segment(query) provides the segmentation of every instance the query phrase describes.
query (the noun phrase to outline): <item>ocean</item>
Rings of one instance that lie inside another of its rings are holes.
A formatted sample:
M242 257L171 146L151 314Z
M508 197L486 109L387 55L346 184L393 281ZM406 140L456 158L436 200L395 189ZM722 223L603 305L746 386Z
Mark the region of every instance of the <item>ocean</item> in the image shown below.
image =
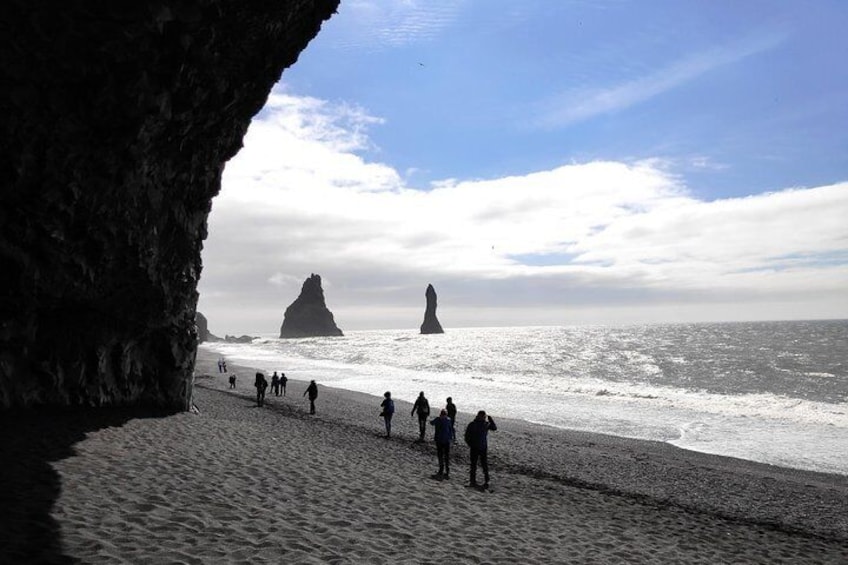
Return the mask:
M259 338L250 344L210 343L202 345L235 363L286 373L288 377L380 396L388 389L396 399L411 401L423 390L435 409L450 395L460 411L475 412L481 408L493 415L571 429L666 442L682 448L801 469L848 475L848 320L810 321L571 327L448 328L444 334L422 336L415 330L351 331L343 337L293 339Z

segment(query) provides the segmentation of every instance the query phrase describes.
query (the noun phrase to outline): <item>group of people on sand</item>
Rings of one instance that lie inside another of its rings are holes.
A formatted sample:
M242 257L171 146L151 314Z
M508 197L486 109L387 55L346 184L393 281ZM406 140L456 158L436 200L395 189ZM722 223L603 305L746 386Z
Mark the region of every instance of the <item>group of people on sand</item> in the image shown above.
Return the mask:
M457 409L451 397L447 397L445 407L441 409L438 417L430 419L430 404L422 390L412 406L411 417L418 416L419 437L416 443L424 443L428 423L433 426L438 462L438 472L432 477L439 480L448 480L450 476L450 447L456 443L456 419ZM483 473L484 482L481 488L488 489L490 479L487 454L487 439L489 431L496 431L497 427L492 417L487 415L484 410L480 410L475 418L465 429L464 440L469 447L470 457L470 486L477 487L477 471L478 463ZM386 391L381 406L380 416L385 420L386 438L391 438L391 423L395 410L390 391Z
M274 395L279 397L281 394L286 397L287 383L288 379L283 371L279 376L275 370L271 378L270 386ZM269 384L262 372L257 372L255 376L255 387L257 391L257 406L260 407L264 405L265 394ZM314 414L314 398L313 401L311 414ZM231 385L235 382L231 376ZM317 398L317 389L315 395Z
M450 458L451 446L456 444L456 421L457 409L451 397L447 397L445 407L441 409L438 417L430 419L430 404L422 390L412 406L411 417L417 416L419 436L415 443L424 443L428 424L433 426L439 470L432 477L438 480L450 480ZM490 477L489 473L487 444L488 432L498 430L494 420L481 409L466 428L464 434L464 441L469 446L470 464L470 475L469 486L488 489ZM386 391L381 406L380 416L384 419L386 438L390 438L392 431L392 419L396 408L390 392ZM275 396L286 395L287 376L274 370L270 385ZM269 384L262 372L256 372L257 407L263 407L266 390ZM303 395L309 398L311 415L315 414L315 402L318 396L318 388L315 380L311 380ZM482 471L484 483L478 486L477 477L478 465ZM230 387L235 389L235 375L230 375Z

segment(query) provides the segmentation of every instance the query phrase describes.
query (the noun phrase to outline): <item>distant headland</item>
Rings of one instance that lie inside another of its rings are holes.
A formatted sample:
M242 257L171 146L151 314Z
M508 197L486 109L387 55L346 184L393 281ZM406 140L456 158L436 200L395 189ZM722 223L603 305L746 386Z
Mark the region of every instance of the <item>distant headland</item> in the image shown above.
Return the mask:
M237 336L226 334L224 338L219 337L211 333L208 328L208 320L202 313L196 312L195 316L198 338L198 343L211 342L242 343L251 343L256 337L248 335Z

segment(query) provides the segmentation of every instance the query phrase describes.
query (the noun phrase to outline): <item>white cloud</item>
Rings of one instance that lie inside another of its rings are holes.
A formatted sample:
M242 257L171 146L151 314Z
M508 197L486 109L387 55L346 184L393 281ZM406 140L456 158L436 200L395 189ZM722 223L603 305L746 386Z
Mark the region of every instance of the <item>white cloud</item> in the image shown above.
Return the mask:
M201 310L245 324L223 331L249 331L263 315L278 326L282 310L295 298L303 279L314 271L335 283L327 301L337 312L383 312L387 321L421 300L428 281L448 291L453 299L441 298L442 309L452 301L457 312L478 310L490 300L500 309L550 306L549 313L564 305L621 303L632 311L644 300L776 303L786 296L818 304L819 312L830 304L835 316L848 314L848 183L812 188L795 188L743 198L703 201L694 198L660 160L629 163L601 161L567 165L526 175L484 180L446 180L416 191L390 166L365 160L355 152L369 147L368 128L381 122L360 109L276 93L246 136L243 150L226 166L222 193L214 200L201 283ZM340 325L379 325L379 321L340 321Z
M436 37L453 22L465 3L461 0L345 0L340 6L338 14L331 20L331 25L338 26L335 37L341 47L352 48L377 49L407 45L416 42L430 40Z
M400 177L396 171L386 166L366 162L354 152L369 148L369 141L364 132L371 125L381 123L380 119L370 116L361 109L343 104L330 107L327 102L307 97L296 97L276 92L270 96L260 118L254 121L244 141L245 148L228 163L225 174L265 193L245 196L263 201L277 191L273 188L282 184L312 183L327 184L360 190L376 191L399 187Z
M719 171L726 170L730 168L727 164L714 161L711 157L704 155L694 155L685 160L685 165L694 170Z
M290 288L299 288L304 281L292 275L279 272L276 272L269 277L268 282L277 286Z
M792 189L749 197L705 202L693 200L664 204L646 212L623 217L603 231L589 236L574 246L573 250L580 253L575 262L596 262L614 265L645 285L697 289L753 291L837 291L848 284L848 256L836 262L827 259L848 252L848 225L842 220L848 210L848 182L835 185L806 189ZM807 256L805 261L792 260L793 256Z
M770 34L747 38L732 44L689 55L645 76L629 79L611 86L599 87L593 85L576 88L560 94L542 104L542 117L535 121L536 126L546 128L562 127L603 114L615 112L643 102L660 94L678 87L722 66L734 63L752 55L771 49L783 41L784 35Z

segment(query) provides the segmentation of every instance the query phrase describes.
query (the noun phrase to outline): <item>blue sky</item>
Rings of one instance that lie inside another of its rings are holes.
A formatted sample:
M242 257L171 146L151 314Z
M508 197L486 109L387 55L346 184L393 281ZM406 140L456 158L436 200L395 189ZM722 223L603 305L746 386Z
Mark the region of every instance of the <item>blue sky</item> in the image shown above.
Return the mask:
M276 332L284 310L311 271L324 276L326 297L342 329L416 327L422 321L424 288L432 282L440 296L440 317L446 326L848 317L848 104L848 36L844 33L848 4L841 2L716 2L343 0L339 10L282 78L245 138L245 149L226 166L222 193L213 203L198 305L215 333Z

